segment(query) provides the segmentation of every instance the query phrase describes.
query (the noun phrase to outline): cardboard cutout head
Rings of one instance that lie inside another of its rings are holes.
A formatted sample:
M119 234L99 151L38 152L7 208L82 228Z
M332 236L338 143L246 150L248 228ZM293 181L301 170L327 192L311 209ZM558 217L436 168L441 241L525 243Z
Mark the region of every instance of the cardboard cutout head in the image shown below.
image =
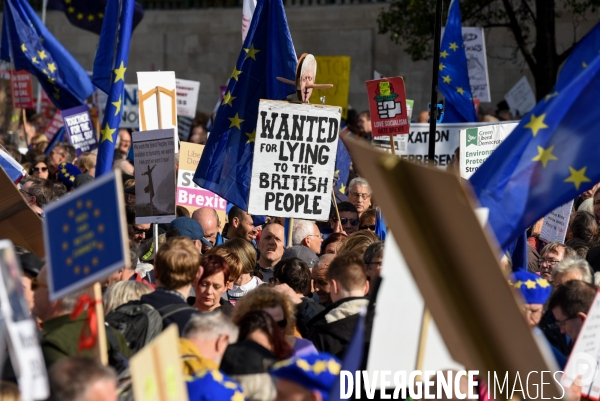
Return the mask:
M317 67L316 58L311 54L305 54L300 57L296 73L296 86L298 99L303 103L308 103L313 91L313 86L315 82Z

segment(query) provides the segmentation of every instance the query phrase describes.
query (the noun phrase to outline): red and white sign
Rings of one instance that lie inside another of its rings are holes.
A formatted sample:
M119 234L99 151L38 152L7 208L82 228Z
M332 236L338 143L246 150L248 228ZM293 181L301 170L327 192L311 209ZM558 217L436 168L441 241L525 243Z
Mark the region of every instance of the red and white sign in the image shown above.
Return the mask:
M200 82L180 79L176 79L177 112L178 116L183 116L191 118L195 118L198 98L200 86Z
M55 113L53 118L46 128L45 132L44 133L48 140L49 141L51 141L54 136L58 131L64 124L64 123L60 110L56 110L56 113Z
M47 119L49 119L53 117L52 111L53 113L52 103L51 101L47 95L44 90L42 90L40 114L44 115ZM37 97L34 98L34 102L37 106Z
M401 77L385 78L366 82L371 117L372 133L372 137L405 134L409 134L409 118L407 113L405 87L402 76Z
M31 75L26 71L11 71L11 93L13 104L13 108L27 108L31 109L35 108L33 100L32 82Z

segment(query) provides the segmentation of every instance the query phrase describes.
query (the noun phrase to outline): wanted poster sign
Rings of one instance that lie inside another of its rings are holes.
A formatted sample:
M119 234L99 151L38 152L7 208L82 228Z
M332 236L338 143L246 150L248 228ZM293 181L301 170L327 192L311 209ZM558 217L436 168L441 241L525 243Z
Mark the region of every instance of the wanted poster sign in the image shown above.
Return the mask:
M255 143L248 211L250 214L297 218L313 220L327 220L329 216L334 170L341 113L341 107L309 104L296 104L278 101L261 100L255 136Z

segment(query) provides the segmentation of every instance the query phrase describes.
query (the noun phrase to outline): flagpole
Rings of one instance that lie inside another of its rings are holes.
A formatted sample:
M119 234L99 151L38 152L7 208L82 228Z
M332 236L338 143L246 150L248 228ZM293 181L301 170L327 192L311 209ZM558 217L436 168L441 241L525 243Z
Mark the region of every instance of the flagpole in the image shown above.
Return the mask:
M37 93L36 113L38 113L38 115L41 111L42 99L41 100L42 94L42 90L41 85L38 80ZM43 0L42 11L42 22L45 26L46 19L46 15L47 7L48 0Z
M430 123L428 143L428 159L431 164L434 164L435 150L436 124L438 116L437 102L439 73L441 34L441 25L443 4L443 0L437 0L435 25L434 32L434 50L432 80L432 85L430 109Z

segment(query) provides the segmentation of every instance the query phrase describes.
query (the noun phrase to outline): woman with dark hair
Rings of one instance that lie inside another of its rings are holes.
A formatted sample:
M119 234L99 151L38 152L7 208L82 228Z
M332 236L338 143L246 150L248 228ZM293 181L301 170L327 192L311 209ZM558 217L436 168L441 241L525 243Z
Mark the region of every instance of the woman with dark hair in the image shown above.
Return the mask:
M228 288L229 284L230 268L224 258L215 254L209 254L203 256L201 260L201 265L203 268L203 274L194 284L196 297L190 297L187 302L192 305L202 312L211 312L217 309L230 317L233 311L233 306L227 301L220 298Z
M347 236L346 234L337 232L339 233L333 233L326 238L323 242L321 246L321 255L328 254L337 254L338 249L345 240L346 240Z
M283 331L274 320L269 313L261 310L254 310L247 313L240 317L237 321L239 328L238 342L248 340L256 342L273 353L278 360L283 360L293 356L293 350L286 339Z

